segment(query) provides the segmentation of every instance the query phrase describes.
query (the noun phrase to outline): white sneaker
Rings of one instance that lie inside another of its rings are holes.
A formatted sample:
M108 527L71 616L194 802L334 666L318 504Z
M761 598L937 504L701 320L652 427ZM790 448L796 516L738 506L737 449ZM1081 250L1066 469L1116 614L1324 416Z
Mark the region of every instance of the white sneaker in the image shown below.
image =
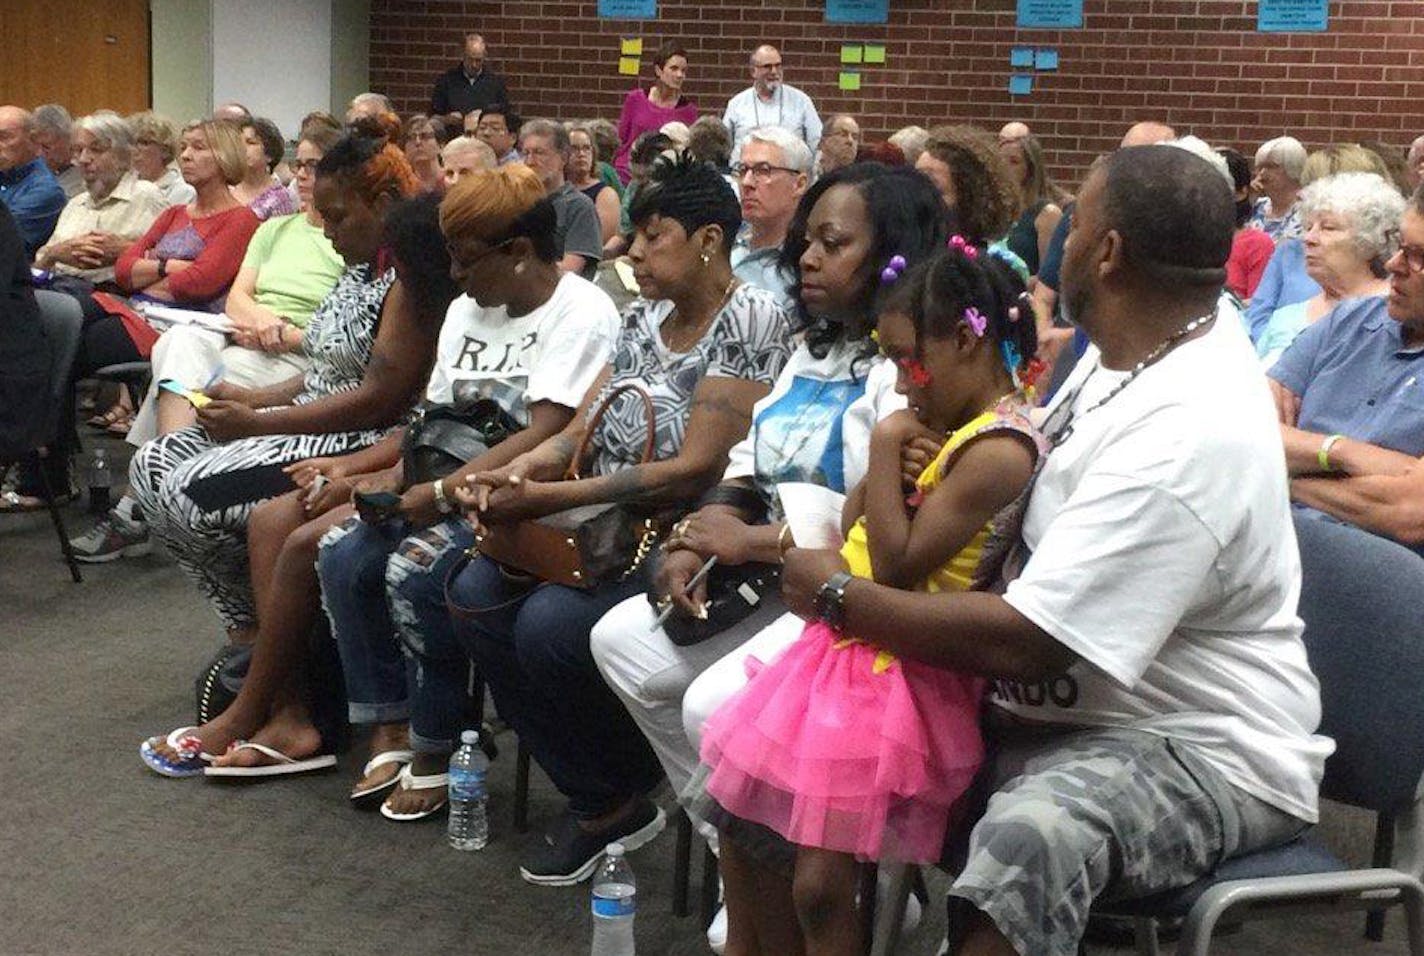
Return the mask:
M728 925L726 905L721 905L718 910L707 930L707 943L714 953L720 956L724 953L727 941Z
M87 533L71 540L70 545L78 562L94 564L110 562L123 557L138 557L151 553L152 547L146 523L131 521L122 516L117 509L113 509Z

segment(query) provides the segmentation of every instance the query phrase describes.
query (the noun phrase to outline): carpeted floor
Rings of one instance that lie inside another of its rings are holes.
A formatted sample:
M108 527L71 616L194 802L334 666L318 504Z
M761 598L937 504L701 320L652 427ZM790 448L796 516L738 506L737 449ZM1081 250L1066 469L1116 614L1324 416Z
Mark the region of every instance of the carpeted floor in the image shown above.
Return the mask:
M161 778L144 769L136 754L140 739L192 720L192 675L222 640L217 621L167 558L157 556L86 568L84 584L71 584L45 516L0 516L0 742L8 809L0 818L0 956L39 954L399 954L444 953L576 956L589 952L588 885L567 889L534 888L516 875L521 853L559 810L558 798L536 770L530 834L514 834L510 820L513 738L503 736L504 754L492 770L494 836L486 851L465 855L445 847L440 823L398 824L348 808L344 795L365 756L358 743L331 774L240 786ZM642 954L708 953L696 916L678 920L670 912L674 840L670 831L630 857L640 883L637 935ZM1257 925L1220 942L1219 953L1403 954L1401 920L1394 916L1384 945L1365 944L1355 917ZM1360 816L1331 807L1326 833L1339 850L1359 861L1368 851L1370 831ZM934 954L943 932L943 908L936 903L900 952ZM89 526L78 506L65 509L73 534Z

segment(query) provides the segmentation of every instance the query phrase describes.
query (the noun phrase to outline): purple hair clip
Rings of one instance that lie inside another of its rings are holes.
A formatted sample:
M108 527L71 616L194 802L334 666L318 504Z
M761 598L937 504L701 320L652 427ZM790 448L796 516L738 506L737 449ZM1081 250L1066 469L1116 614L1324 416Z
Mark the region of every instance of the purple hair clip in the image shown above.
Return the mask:
M966 238L959 234L954 234L948 241L947 246L952 249L956 249L960 251L968 258L972 260L977 259L978 251Z
M907 261L903 256L896 254L891 257L886 266L882 271L880 278L882 284L890 284L896 281L907 267Z
M987 330L987 319L977 308L969 307L964 312L962 317L964 321L977 337L983 338Z

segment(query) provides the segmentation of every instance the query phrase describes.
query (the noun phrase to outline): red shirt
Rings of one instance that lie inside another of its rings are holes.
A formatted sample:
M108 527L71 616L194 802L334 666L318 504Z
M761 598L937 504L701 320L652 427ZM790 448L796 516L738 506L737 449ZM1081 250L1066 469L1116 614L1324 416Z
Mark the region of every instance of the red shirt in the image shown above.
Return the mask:
M1243 300L1248 300L1253 296L1268 263L1275 250L1275 242L1263 231L1248 227L1237 230L1235 234L1227 265L1227 287Z
M166 258L185 259L193 263L190 267L170 274L165 281L176 302L202 307L223 295L236 277L253 234L260 224L256 215L245 205L197 219L190 218L186 205L174 205L161 213L146 233L127 248L115 264L116 283L127 292L134 292L132 281L132 267L147 251L156 247L169 249Z

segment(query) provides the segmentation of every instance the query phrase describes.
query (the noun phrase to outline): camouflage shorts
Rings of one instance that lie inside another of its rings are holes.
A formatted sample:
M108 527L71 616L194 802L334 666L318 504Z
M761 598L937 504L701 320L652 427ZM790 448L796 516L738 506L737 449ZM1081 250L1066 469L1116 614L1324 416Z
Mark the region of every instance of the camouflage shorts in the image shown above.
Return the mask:
M1114 729L1010 736L1000 742L994 767L999 786L969 838L966 861L950 893L989 916L1021 955L1075 956L1094 898L1137 898L1190 883L1230 856L1282 843L1301 832L1306 824L1234 787L1184 745L1141 731Z

